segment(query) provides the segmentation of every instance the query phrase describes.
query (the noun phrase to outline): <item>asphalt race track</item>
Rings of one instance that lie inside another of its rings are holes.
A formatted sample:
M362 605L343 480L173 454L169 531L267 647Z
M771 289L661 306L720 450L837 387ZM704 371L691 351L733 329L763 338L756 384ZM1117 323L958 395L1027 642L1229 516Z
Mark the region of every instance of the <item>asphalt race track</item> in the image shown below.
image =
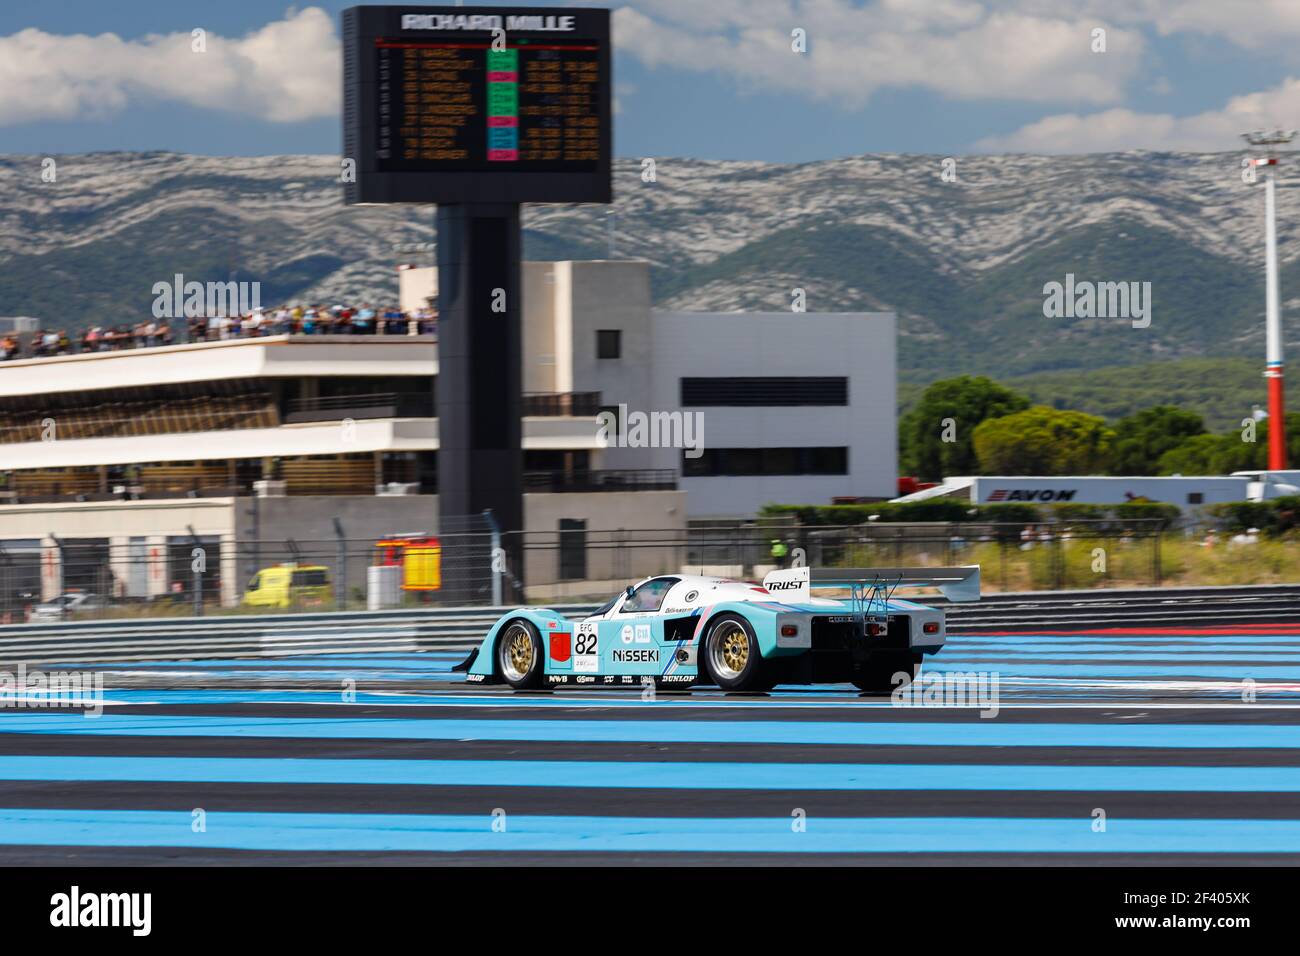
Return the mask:
M960 635L927 664L927 675L979 672L997 675L997 714L967 706L898 706L847 687L785 688L760 696L726 695L707 688L681 693L583 689L528 694L464 685L450 669L462 653L338 655L105 665L106 703L99 718L68 709L39 709L10 692L0 710L0 865L153 864L703 863L1074 864L1160 863L1271 864L1300 862L1300 627L1253 625L1234 628L1122 630L1068 634Z

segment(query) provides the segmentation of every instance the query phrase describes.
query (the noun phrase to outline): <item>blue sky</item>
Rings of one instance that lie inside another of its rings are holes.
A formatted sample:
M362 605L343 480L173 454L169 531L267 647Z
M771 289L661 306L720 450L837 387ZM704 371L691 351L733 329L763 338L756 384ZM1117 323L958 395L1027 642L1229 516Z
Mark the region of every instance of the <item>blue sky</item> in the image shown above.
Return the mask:
M865 153L1076 152L1132 148L1222 150L1238 148L1238 132L1265 125L1300 125L1300 0L1257 0L1248 6L1225 0L637 0L606 4L615 10L616 153L622 157L679 156L797 162ZM306 3L293 7L265 0L128 0L46 0L0 6L0 154L162 149L221 155L338 152L338 18L347 1ZM210 46L201 60L188 49L193 28L206 30ZM791 29L807 31L807 53L791 52ZM1105 30L1105 51L1095 51L1097 29Z

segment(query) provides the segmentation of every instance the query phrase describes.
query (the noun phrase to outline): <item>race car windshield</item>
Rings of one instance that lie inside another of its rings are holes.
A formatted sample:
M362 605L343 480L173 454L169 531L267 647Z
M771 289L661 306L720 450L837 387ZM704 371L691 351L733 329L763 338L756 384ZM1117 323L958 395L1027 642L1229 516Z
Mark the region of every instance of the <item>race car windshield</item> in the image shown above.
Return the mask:
M634 612L644 613L657 611L660 607L669 590L679 581L675 578L657 578L644 583L628 598L621 609L623 613Z

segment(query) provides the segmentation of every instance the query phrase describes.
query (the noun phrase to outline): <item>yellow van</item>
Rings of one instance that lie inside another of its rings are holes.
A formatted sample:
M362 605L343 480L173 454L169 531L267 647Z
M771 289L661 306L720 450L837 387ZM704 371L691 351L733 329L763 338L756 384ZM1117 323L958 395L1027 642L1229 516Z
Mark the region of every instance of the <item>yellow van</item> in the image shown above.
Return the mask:
M284 564L259 570L251 579L243 597L243 605L253 607L274 607L278 608L323 606L332 599L332 590L328 568L323 566Z

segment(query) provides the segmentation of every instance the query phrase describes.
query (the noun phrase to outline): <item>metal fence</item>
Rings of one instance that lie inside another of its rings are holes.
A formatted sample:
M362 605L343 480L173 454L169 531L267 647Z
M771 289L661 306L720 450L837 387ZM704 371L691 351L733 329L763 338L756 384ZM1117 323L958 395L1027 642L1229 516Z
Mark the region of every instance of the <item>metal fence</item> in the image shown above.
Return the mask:
M372 569L392 560L377 538L345 537L339 524L310 539L250 540L200 534L138 539L38 539L0 542L0 620L11 622L111 617L257 613L514 603L558 603L603 600L641 577L669 573L697 573L756 581L774 567L801 562L818 567L982 565L986 591L1158 585L1163 582L1161 521L1138 520L1026 526L1001 524L868 524L842 527L800 526L783 519L691 524L683 529L589 531L581 520L561 521L557 530L498 534L489 518L475 517L452 523L439 532L441 580L437 589L400 588L377 605ZM273 602L250 585L259 571L288 566L302 573Z
M7 623L91 618L172 616L376 609L370 569L394 563L394 549L381 538L345 538L337 524L333 538L236 540L233 536L193 534L124 539L63 539L55 537L0 542L0 621ZM409 587L400 563L395 573L399 583L379 608L501 603L508 570L498 561L502 573L492 573L494 549L500 549L500 538L486 519L469 519L436 536L440 550L441 579L434 589ZM283 568L289 571L286 582L269 591L253 584L261 571Z
M1001 591L1125 585L1158 587L1163 581L1161 546L1165 523L1158 519L1073 522L1069 525L980 523L865 524L849 526L804 526L776 519L693 525L687 528L660 530L526 532L505 537L518 542L511 552L521 555L529 601L579 601L605 598L627 583L646 576L667 573L694 573L757 580L773 568L799 562L818 567L858 567L982 565L985 589Z

